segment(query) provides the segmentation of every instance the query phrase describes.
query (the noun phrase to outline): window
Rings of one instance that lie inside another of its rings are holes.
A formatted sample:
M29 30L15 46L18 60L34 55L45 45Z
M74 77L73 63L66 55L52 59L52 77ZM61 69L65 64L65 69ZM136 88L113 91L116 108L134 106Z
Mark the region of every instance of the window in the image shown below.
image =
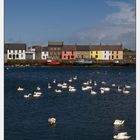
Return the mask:
M116 53L118 54L118 50Z
M17 53L19 53L19 50L17 50Z
M23 50L21 50L21 53L23 53Z
M105 52L106 54L106 51Z
M11 54L9 54L9 58L12 58Z
M15 53L15 50L13 50L13 53Z
M23 58L23 55L21 53L21 58Z
M112 54L114 54L114 51L112 51Z
M114 59L114 56L112 56L112 59Z
M98 51L96 51L96 54L98 54Z
M106 55L104 55L104 58L106 58Z
M19 58L19 55L17 53L16 58Z
M94 51L91 51L91 55L93 52Z
M65 58L66 58L65 54L64 57Z
M92 54L91 57L92 58L93 58Z
M45 56L42 57L45 58Z
M73 55L73 50L72 53Z
M110 51L109 52L110 54Z
M66 54L66 50L64 53Z
M118 55L116 57L118 60Z
M9 50L9 53L11 53L11 50Z
M74 58L73 54L71 57L72 58Z
M95 58L98 58L98 55L95 55Z

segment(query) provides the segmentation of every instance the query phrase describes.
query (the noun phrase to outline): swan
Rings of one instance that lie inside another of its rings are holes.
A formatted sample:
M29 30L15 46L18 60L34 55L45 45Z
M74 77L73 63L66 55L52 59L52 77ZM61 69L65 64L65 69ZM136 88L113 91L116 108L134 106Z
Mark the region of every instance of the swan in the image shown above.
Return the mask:
M67 81L72 82L72 79L71 78Z
M24 95L24 98L29 98L32 94L29 93L28 95Z
M102 84L106 84L106 82L104 81L101 82Z
M41 89L38 85L37 90L41 90Z
M74 79L72 80L77 80L77 76L76 76L72 78Z
M54 78L53 83L56 83L56 80Z
M60 82L59 84L58 82L57 87L62 87L63 86Z
M74 88L69 88L69 92L75 92L77 90Z
M18 86L17 91L23 91L25 89L20 87L19 87Z
M125 85L125 88L129 88L128 89L132 87L128 85Z
M121 92L122 90L118 85L118 91Z
M102 89L100 89L102 95L104 92L104 90Z
M126 88L123 88L123 93L125 94L129 94L131 92L124 89Z
M94 86L98 85L97 84L95 80L94 82Z
M130 138L132 136L128 136L127 132L120 132L122 133L118 133L118 135L116 135L115 134L114 139L122 140L126 140Z
M88 80L87 82L84 82L83 85L89 85L89 84Z
M51 126L52 125L56 123L56 118L52 118L54 117L50 118L49 117L48 122Z
M110 91L110 88L108 87L101 87L100 90L109 91Z
M117 84L112 84L112 87L115 87L116 85Z
M115 125L119 125L119 126L124 124L125 120L115 120L113 124Z
M91 94L94 95L98 94L96 93L98 92L96 92L92 90L91 89Z
M90 80L89 82L91 85L92 81L92 80Z
M55 92L60 93L63 91L61 90L59 90L55 89Z
M51 87L50 83L48 83L48 89L52 88Z

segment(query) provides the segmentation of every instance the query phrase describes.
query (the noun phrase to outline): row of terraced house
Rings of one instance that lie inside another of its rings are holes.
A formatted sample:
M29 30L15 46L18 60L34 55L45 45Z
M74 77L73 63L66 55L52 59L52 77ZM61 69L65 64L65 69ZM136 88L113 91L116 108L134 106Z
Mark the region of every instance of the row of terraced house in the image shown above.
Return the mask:
M4 46L4 54L5 62L8 60L45 60L49 58L51 58L57 60L68 60L85 59L104 60L112 61L113 60L123 60L123 48L122 44L116 45L105 45L100 43L99 45L91 45L93 44L85 45L81 45L77 44L71 45L65 45L64 42L48 42L48 45L44 46L38 45L28 46L27 48L27 45L23 43L5 43Z

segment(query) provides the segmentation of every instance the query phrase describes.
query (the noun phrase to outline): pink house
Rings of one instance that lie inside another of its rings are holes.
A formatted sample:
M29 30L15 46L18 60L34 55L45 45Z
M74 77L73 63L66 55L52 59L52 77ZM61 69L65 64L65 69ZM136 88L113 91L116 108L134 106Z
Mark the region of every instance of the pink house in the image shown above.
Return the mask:
M76 46L74 45L63 45L62 50L62 54L61 58L64 60L69 60L76 59Z

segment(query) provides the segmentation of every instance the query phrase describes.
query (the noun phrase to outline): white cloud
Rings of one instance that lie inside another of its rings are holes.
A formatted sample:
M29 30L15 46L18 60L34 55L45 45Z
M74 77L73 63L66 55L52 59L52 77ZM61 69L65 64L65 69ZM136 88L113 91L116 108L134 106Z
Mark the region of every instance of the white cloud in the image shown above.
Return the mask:
M118 8L118 12L107 15L104 19L102 23L101 23L97 26L90 27L82 30L77 33L75 37L77 42L84 43L97 43L101 42L106 43L123 43L125 47L133 49L135 48L135 8L130 4L124 2L110 1L106 1L107 5L111 7L115 7Z

